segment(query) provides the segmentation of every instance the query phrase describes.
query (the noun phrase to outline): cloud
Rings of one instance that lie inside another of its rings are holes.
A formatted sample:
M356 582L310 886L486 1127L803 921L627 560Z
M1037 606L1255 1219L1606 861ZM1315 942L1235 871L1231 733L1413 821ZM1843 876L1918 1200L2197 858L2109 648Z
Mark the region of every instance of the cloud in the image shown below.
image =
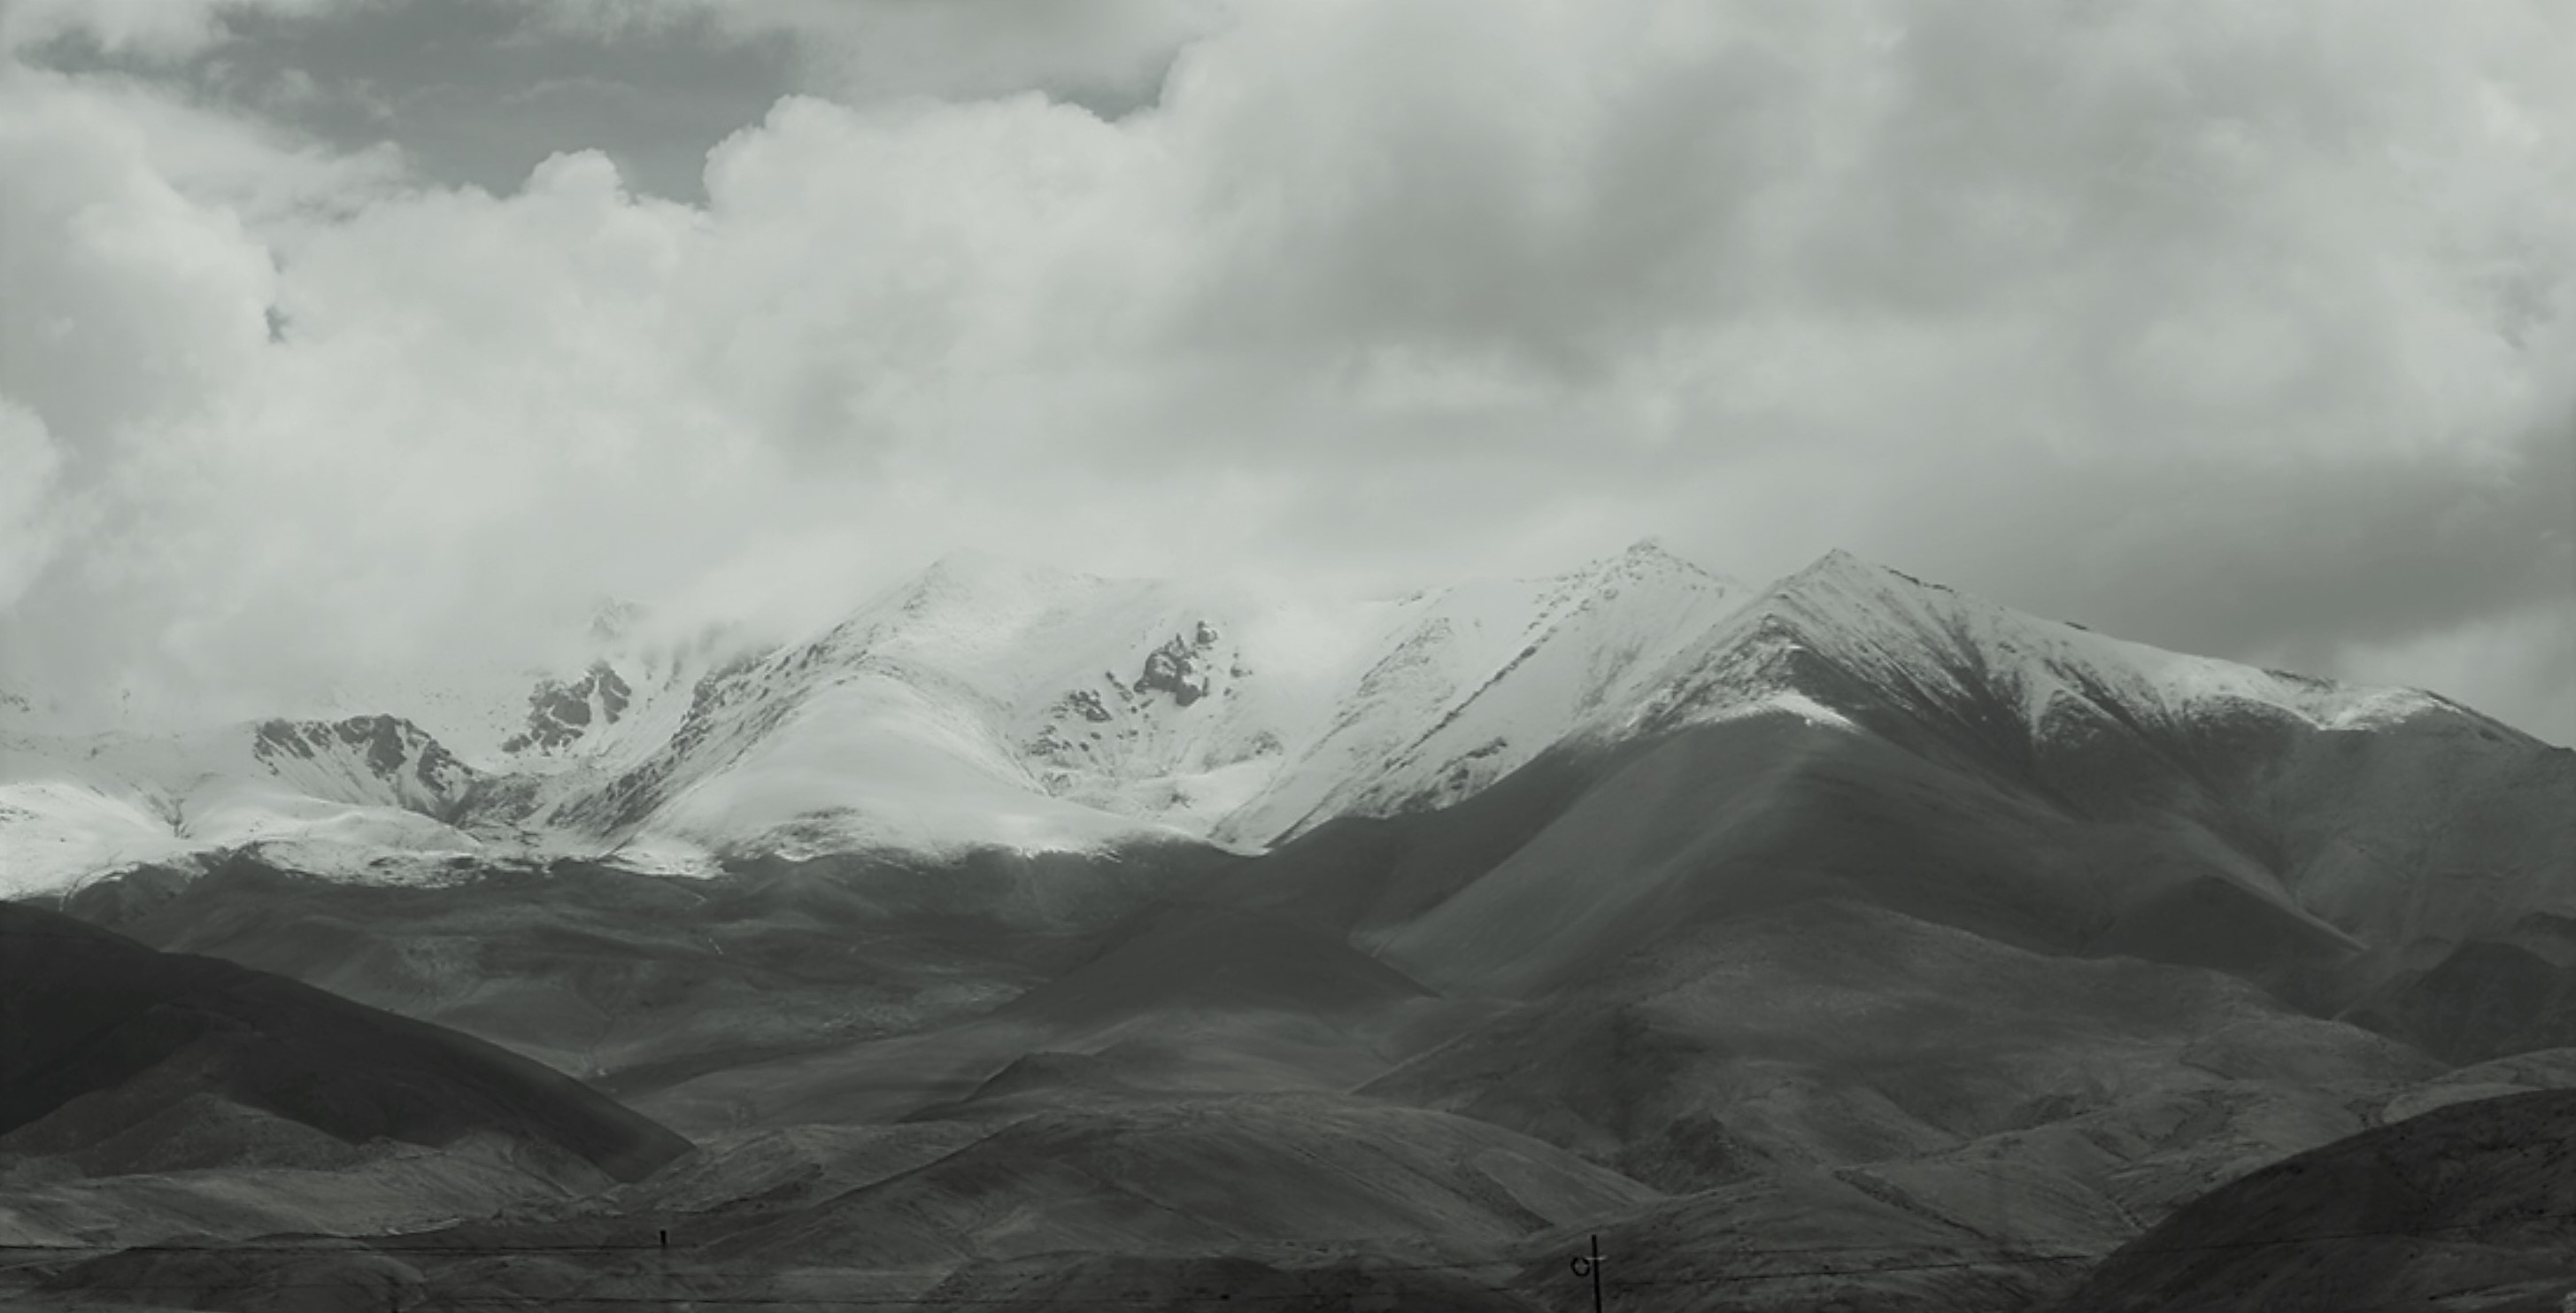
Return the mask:
M0 398L0 470L8 470L10 478L0 485L0 610L12 606L50 562L61 541L64 512L56 499L62 459L42 421L27 408Z
M920 97L971 99L1042 88L1062 98L1130 107L1151 100L1175 52L1228 25L1233 0L797 0L770 0L754 5L712 0L525 0L535 20L553 29L611 37L690 31L736 42L781 42L793 49L811 90L853 102Z
M2350 2L1774 4L1252 0L1224 6L1105 4L1100 45L1048 54L1059 18L1005 4L761 8L762 23L829 25L880 62L872 94L789 95L709 153L703 206L652 199L577 140L508 190L432 185L385 152L343 154L133 84L14 71L0 87L0 260L11 260L0 392L35 419L60 492L92 508L20 585L9 629L48 680L141 686L188 706L256 705L357 663L493 655L604 591L813 623L895 574L964 543L1106 571L1237 575L1353 590L1557 566L1653 532L1734 573L1780 572L1833 545L2145 641L2435 686L2491 711L2537 723L2576 596L2576 94L2548 55L2576 38L2563 6ZM1162 69L1160 87L1109 118L1069 101L1063 84ZM742 10L559 10L602 42L631 39L610 13L743 25Z
M253 15L305 18L376 2L372 0L14 0L0 11L0 54L68 39L85 39L110 55L128 55L155 60L173 60L195 55L227 39L227 20Z
M2485 695L2475 703L2491 713L2510 711L2520 728L2559 745L2576 744L2576 632L2576 608L2535 604L2486 614L2460 626L2423 630L2392 641L2354 644L2336 655L2336 663L2349 677L2368 682L2423 686L2443 690L2476 690ZM2576 575L2564 581L2576 588Z

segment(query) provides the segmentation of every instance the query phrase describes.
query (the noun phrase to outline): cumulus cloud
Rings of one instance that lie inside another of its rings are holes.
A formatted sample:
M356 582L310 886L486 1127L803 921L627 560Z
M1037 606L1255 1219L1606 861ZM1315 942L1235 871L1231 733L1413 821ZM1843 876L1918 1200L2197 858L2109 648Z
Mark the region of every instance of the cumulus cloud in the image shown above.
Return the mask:
M134 84L11 70L0 112L0 389L21 415L0 453L88 508L20 561L8 639L47 682L135 685L196 707L280 697L352 662L493 653L605 591L811 622L943 550L968 543L1106 571L1242 574L1325 588L1400 588L1460 574L1551 569L1650 532L1747 576L1790 569L1831 544L2145 641L2435 687L2566 741L2576 589L2576 94L2549 53L2576 46L2576 17L2541 0L2440 10L2383 0L1691 4L1376 0L1098 4L1068 50L1057 13L992 1L948 6L565 8L553 20L613 41L643 13L733 36L745 13L898 65L850 81L926 95L788 95L708 155L702 206L645 197L579 140L501 193L410 177L389 153L337 153ZM1067 95L1123 77L1161 78L1130 112L1102 116Z

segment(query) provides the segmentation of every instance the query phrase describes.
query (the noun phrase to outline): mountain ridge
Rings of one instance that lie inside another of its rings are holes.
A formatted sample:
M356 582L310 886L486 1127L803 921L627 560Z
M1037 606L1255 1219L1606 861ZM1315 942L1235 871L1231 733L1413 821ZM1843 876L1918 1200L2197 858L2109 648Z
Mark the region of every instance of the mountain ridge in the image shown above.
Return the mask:
M492 699L414 690L405 705L335 718L277 718L192 735L75 739L0 730L0 839L20 893L64 887L109 870L264 845L294 864L353 878L433 878L454 859L534 861L569 855L684 873L744 857L872 850L951 852L979 845L1102 852L1127 843L1190 840L1253 853L1344 815L1390 815L1458 802L1558 746L1597 750L1733 717L1785 712L2035 785L2078 809L2131 807L2141 778L2197 816L2228 817L2223 791L2176 738L2376 730L2470 734L2543 759L2561 751L2432 693L2340 684L2164 651L2017 612L1836 550L1756 591L1646 541L1558 576L1464 583L1377 601L1311 603L1169 581L1102 579L972 552L951 554L805 641L765 649L721 633L643 641L630 608L591 628L601 648L573 669L530 681L514 714ZM426 722L459 723L482 750L459 755Z

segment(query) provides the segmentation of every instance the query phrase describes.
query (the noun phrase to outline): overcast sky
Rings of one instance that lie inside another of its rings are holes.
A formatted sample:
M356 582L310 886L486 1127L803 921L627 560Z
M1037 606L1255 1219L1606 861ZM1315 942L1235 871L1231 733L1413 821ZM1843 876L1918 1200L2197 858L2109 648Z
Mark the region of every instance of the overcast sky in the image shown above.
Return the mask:
M862 0L0 0L0 659L41 694L245 710L352 665L503 653L602 594L810 623L960 545L1106 573L1231 576L1310 591L1391 591L1464 576L1551 572L1649 535L1720 571L1765 579L1835 546L2029 610L2165 646L2350 678L2427 685L2564 744L2576 739L2576 0Z

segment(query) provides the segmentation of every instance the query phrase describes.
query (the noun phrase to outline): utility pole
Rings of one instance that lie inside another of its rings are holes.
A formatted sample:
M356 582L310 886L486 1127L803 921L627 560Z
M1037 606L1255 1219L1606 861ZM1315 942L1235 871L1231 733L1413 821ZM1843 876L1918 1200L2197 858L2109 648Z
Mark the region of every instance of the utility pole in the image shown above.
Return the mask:
M1594 1313L1603 1313L1603 1287L1601 1271L1602 1258L1597 1233L1590 1236L1590 1251L1588 1255L1577 1255L1571 1261L1572 1271L1579 1276L1589 1276L1592 1288Z

